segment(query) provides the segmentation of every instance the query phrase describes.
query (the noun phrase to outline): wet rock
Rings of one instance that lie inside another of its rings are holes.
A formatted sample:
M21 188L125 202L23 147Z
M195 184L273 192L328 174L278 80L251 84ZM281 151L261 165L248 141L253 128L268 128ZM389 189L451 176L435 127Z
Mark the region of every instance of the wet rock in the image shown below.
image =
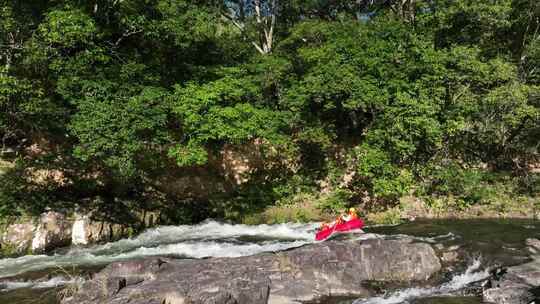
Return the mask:
M441 269L441 264L432 247L428 244L391 240L372 239L374 240L342 242L326 242L307 246L276 254L268 253L248 257L230 258L215 258L203 260L178 260L162 258L156 258L114 263L110 265L85 284L73 297L64 300L63 304L120 303L173 303L256 304L260 303L281 304L312 300L327 296L368 296L371 292L360 284L366 281L397 282L421 281L426 280Z
M460 249L462 247L459 245L455 245L448 247L447 250L450 251L456 251Z
M504 269L500 269L494 274L494 278L490 281L487 287L483 292L483 297L484 301L499 304L527 304L536 299L532 291L535 287L540 286L540 255L532 255L532 261L521 265L514 266ZM535 239L528 239L526 242L531 252L540 249L540 241Z
M538 257L531 262L524 264L508 268L508 274L514 277L531 286L540 286L540 257Z
M531 286L521 283L515 282L508 280L503 281L503 282L496 284L496 287L490 288L483 292L483 301L488 302L499 304L527 304L534 300L534 295L530 292Z
M540 250L540 240L532 238L530 238L526 240L526 245L534 248Z
M454 262L458 260L459 256L458 252L454 251L450 251L448 252L444 252L442 255L441 260L444 262Z
M19 223L8 225L0 237L0 251L4 256L20 255L26 253L30 250L32 243L34 232L36 225L32 222L28 222L26 223Z
M526 243L530 252L533 254L540 254L540 240L531 238L526 240Z
M444 244L440 243L438 243L434 245L434 248L438 250L444 250L445 247Z
M72 233L71 237L73 245L84 245L107 241L112 241L124 237L127 227L117 224L109 223L101 221L96 221L92 220L90 215L76 215L75 221L73 223Z
M91 226L90 219L86 216L77 215L72 228L72 244L77 245L85 245L89 243L89 240L92 234L90 231L89 226Z
M51 211L41 214L38 224L33 236L31 248L33 253L41 253L55 248L69 245L71 242L71 234L72 224L66 217L66 216L60 213Z
M78 245L85 245L95 243L113 241L126 237L131 236L134 230L135 225L139 230L157 225L159 217L159 213L153 212L142 212L140 218L140 222L136 222L131 228L129 225L123 225L111 223L104 221L93 220L91 213L85 214L79 214L69 217L65 214L57 212L50 211L42 214L38 217L27 218L22 222L12 224L2 227L0 234L0 256L17 256L25 254L42 253L61 247L67 246L71 244Z

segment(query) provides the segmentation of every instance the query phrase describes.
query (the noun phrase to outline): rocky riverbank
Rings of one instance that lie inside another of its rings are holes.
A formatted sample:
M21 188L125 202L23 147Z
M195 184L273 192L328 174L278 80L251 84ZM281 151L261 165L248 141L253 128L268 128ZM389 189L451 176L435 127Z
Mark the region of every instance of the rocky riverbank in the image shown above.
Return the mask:
M486 288L483 292L483 297L484 301L499 304L527 304L536 300L540 295L539 289L540 285L540 240L536 239L528 239L527 244L530 251L532 261L519 265L506 268L501 268L496 271L493 278L487 281Z
M320 303L347 303L366 304L395 303L447 303L456 297L465 297L468 304L490 302L500 304L528 304L535 297L540 265L536 262L539 251L540 221L513 220L420 220L397 226L379 226L366 229L367 233L338 236L331 242L313 243L313 234L316 224L238 225L209 221L193 226L162 226L150 229L135 237L99 245L77 246L56 251L54 255L28 255L17 258L8 258L0 260L0 303L23 303L33 301L38 293L39 304L60 304L55 297L58 292L67 303L122 303L128 299L135 300L141 297L151 303L156 298L174 303L174 299L184 299L184 303L241 303L245 293L257 293L252 290L269 290L266 299L270 301L275 295L295 299L322 299ZM427 280L412 278L418 269L427 269L409 250L419 251L418 244L435 252L436 260L442 267ZM303 286L309 293L303 298L299 286ZM293 295L281 294L290 290ZM442 299L430 302L433 297Z
M412 239L394 240L371 239L362 241L333 241L311 245L275 254L270 253L238 258L215 258L203 260L179 260L164 258L155 258L113 263L77 289L74 295L63 300L62 304L125 303L170 303L227 303L248 304L267 303L276 304L295 303L331 296L370 296L372 292L366 283L375 281L384 282L402 282L425 281L441 270L441 263L435 251L430 245L422 243L413 243Z
M47 252L57 248L72 245L86 245L94 243L111 241L130 236L134 233L133 227L127 224L117 224L93 219L90 214L76 214L69 216L62 213L50 211L42 214L37 217L22 219L17 222L4 225L0 232L0 257L5 256L16 256L26 254L34 254ZM151 213L146 213L141 216L140 223L142 228L153 226L156 222L156 215Z

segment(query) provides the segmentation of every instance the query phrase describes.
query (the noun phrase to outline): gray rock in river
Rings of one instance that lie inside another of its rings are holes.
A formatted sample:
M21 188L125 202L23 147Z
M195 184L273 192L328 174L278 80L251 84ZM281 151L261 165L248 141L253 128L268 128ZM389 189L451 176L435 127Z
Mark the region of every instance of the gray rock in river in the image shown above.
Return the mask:
M33 253L42 253L52 249L69 245L71 241L71 223L67 217L64 214L50 211L42 214L41 215L33 237L31 248Z
M483 293L483 300L486 302L500 304L527 304L534 300L534 295L530 292L531 286L522 283L516 282L509 280L505 280L498 283L494 288L486 289Z
M536 299L531 289L540 286L540 254L540 241L536 239L528 239L526 242L529 247L529 251L533 253L531 257L532 261L524 264L510 267L504 270L506 272L497 279L492 279L490 283L491 287L483 291L483 297L484 301L499 304L527 304Z
M71 245L83 245L116 240L129 235L133 232L134 225L141 227L150 227L157 224L156 219L159 218L159 213L143 211L134 211L133 216L138 220L134 223L122 225L100 220L94 219L92 213L69 215L58 212L49 211L34 217L20 219L20 222L13 223L0 227L0 257L7 256L15 256L27 254L45 253L60 247Z
M214 258L202 260L179 260L163 258L156 258L114 263L106 267L91 280L84 283L72 297L64 299L63 304L115 303L146 304L178 304L182 303L245 304L269 303L273 304L296 303L315 299L326 296L341 296L345 295L370 296L370 291L361 285L364 281L395 281L402 282L427 280L441 269L440 261L432 247L427 244L401 240L390 240L372 239L363 241L332 241L310 245L284 252L259 254L254 256L233 258Z

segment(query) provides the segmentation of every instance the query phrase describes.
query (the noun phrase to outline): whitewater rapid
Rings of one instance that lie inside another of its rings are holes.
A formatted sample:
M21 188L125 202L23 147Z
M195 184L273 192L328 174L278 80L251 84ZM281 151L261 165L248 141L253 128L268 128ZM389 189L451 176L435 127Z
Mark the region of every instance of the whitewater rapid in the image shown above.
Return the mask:
M465 271L465 272L454 275L451 280L438 286L421 288L416 287L398 290L382 296L373 297L365 299L359 299L353 302L353 304L407 304L416 299L438 296L453 296L457 292L463 289L472 283L487 279L490 275L488 268L482 268L481 258L479 257L472 260Z
M276 252L298 247L315 242L314 235L319 223L311 223L307 224L291 223L271 225L235 225L209 220L197 225L173 226L163 226L149 229L134 238L130 238L104 244L84 247L74 246L63 252L50 255L28 255L16 258L0 259L0 291L7 291L20 288L49 288L64 285L82 279L69 273L78 268L100 266L114 262L154 256L169 256L179 258L235 257L246 256L264 252ZM361 234L352 234L347 237L353 240L361 240L373 238L386 238L382 235L365 233ZM45 278L36 280L24 279L25 274L43 271L49 275ZM418 238L419 241L435 242L443 238L451 238L455 236L450 234L431 238ZM389 238L401 238L401 235L389 236Z
M112 262L159 255L184 258L227 257L236 257L256 254L263 252L275 252L297 247L314 242L313 238L317 223L307 224L297 224L293 223L270 225L259 225L255 226L226 224L214 221L207 221L198 225L188 226L165 226L149 229L136 237L100 245L85 247L72 247L65 253L50 255L28 255L16 258L0 259L0 279L34 271L56 268L60 270L73 267L105 265Z

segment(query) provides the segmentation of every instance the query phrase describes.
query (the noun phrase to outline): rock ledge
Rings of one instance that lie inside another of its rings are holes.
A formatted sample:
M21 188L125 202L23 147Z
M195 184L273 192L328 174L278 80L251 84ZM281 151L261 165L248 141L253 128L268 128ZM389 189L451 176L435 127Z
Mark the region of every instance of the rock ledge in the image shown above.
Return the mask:
M280 253L269 253L246 257L232 258L215 258L203 260L179 260L164 258L156 258L114 263L108 266L91 280L84 283L72 297L63 300L63 304L123 303L138 304L177 304L181 303L246 304L270 303L274 304L295 303L312 300L327 296L342 296L346 295L369 296L371 292L361 284L366 281L420 281L427 280L441 269L440 261L432 247L423 243L413 243L409 240L392 240L370 239L372 240L342 242L332 241L310 245Z

